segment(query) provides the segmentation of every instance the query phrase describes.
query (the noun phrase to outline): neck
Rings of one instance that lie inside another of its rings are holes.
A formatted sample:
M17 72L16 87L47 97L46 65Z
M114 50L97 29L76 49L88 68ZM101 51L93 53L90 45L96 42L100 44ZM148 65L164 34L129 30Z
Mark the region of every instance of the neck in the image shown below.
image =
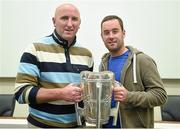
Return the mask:
M119 56L125 53L128 49L125 47L123 47L118 50L119 51L114 52L110 52L111 56L114 57Z
M70 46L75 44L76 40L76 36L74 37L75 38L70 41L64 39L60 36L56 30L54 30L54 34L53 32L54 37L58 43L62 44L68 47L70 47Z

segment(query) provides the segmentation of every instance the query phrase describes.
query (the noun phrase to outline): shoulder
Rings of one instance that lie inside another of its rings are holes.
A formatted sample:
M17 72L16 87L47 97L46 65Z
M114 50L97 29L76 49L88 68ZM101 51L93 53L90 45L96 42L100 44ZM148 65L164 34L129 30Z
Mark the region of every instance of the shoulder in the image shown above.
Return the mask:
M33 43L28 44L24 51L24 52L35 53L39 51L45 51L49 52L49 51L53 52L57 50L57 43L53 40L52 36L46 36L48 37L43 37L39 39L33 41ZM59 48L60 50L58 51L63 51Z
M76 43L72 48L71 46L71 50L70 48L72 54L84 56L87 56L92 57L92 53L91 50L78 43Z
M150 56L142 52L138 54L137 53L137 58L142 61L144 60L145 61L154 61L154 59Z
M45 36L47 37L43 37L35 41L34 43L38 43L47 44L51 45L49 44L56 44L56 43L52 37L53 36Z
M144 53L141 53L137 54L137 63L138 61L141 66L145 66L146 68L153 65L154 66L156 67L156 63L154 59L150 56Z
M109 58L110 57L110 53L104 53L102 56L102 60L105 60Z

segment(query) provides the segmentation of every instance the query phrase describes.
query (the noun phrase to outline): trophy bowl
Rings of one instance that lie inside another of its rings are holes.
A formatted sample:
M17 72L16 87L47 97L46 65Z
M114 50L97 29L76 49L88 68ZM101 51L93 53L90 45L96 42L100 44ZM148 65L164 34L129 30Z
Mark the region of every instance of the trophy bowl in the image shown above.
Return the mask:
M113 88L114 79L114 75L113 73L109 71L97 72L84 71L80 73L81 77L81 86L83 90L83 98L84 106L83 113L84 111L84 116L87 122L91 124L97 124L99 123L101 125L107 123L109 119L111 106L112 86Z

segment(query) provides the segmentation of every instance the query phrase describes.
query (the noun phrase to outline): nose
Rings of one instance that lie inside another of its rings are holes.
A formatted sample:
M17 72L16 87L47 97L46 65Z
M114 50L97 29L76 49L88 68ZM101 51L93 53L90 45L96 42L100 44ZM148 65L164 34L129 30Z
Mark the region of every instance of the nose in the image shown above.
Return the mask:
M113 38L113 36L114 36L112 32L109 33L109 38Z
M67 26L72 26L72 20L70 19L68 19L67 24Z

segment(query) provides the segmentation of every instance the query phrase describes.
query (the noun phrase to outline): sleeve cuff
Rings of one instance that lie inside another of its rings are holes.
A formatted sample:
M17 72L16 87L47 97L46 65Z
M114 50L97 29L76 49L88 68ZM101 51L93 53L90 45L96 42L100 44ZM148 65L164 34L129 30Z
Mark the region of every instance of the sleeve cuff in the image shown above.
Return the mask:
M33 87L30 92L29 94L28 101L29 99L29 103L34 104L38 103L37 102L36 97L37 93L40 88L38 87Z

